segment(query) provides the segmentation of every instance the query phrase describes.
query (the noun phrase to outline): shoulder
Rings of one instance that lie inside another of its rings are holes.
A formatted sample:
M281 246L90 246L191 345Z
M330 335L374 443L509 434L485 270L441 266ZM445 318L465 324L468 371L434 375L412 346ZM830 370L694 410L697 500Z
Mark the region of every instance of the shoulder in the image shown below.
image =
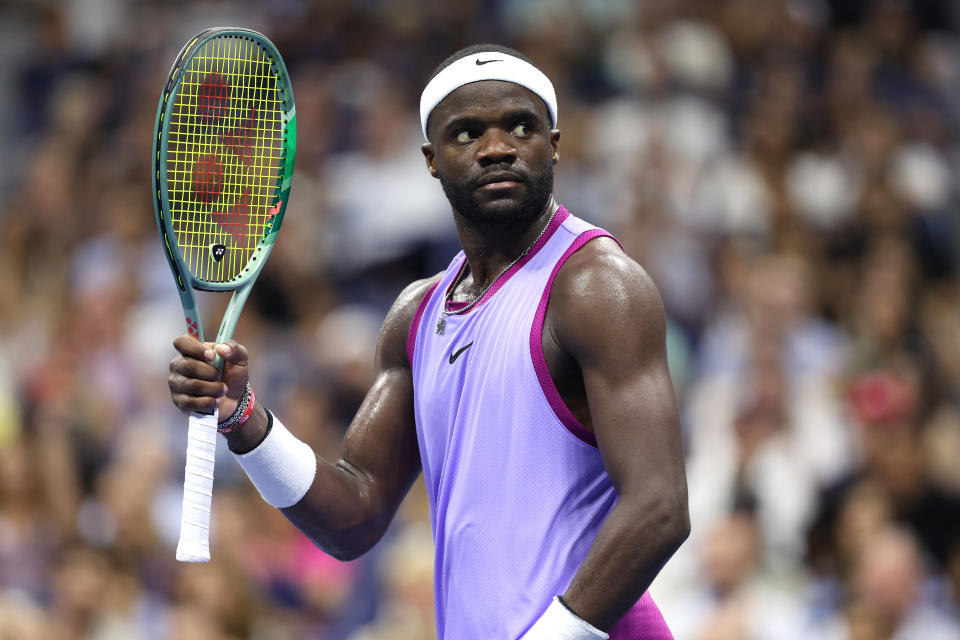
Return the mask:
M608 237L600 237L590 241L570 256L558 271L551 293L551 303L556 299L571 308L584 307L589 308L598 302L604 305L595 311L607 310L614 312L639 306L650 311L662 311L662 304L657 287L647 272L635 261L626 254L615 241Z
M413 318L423 299L432 286L438 283L443 275L443 271L433 276L415 281L405 287L397 297L388 313L388 318L392 317L405 324L408 330Z
M570 256L558 271L550 295L550 314L563 344L576 354L577 348L607 339L626 345L634 335L645 341L659 341L665 334L665 315L662 301L656 285L644 268L627 255L613 239L606 237L600 237L590 241Z
M401 364L408 366L406 351L407 338L416 312L427 293L442 277L442 272L431 277L415 281L403 289L394 302L387 314L380 332L378 347L378 355L395 364Z

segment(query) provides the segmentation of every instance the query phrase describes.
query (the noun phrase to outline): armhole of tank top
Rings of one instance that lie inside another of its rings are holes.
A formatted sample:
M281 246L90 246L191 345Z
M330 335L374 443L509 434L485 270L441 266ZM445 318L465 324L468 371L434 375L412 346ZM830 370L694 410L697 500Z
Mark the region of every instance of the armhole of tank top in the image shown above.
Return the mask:
M544 288L531 328L530 341L530 352L534 368L542 391L557 418L570 433L586 444L597 447L596 435L576 418L563 400L553 380L548 368L543 350L543 327L551 290L555 277L568 258L590 241L598 237L608 237L620 244L618 240L606 231L596 228L584 232L575 239L562 255L555 265Z
M406 348L408 359L412 371L413 368L413 359L416 339L423 314L432 295L440 282L439 280L431 285L421 300L419 305L412 320L407 339Z

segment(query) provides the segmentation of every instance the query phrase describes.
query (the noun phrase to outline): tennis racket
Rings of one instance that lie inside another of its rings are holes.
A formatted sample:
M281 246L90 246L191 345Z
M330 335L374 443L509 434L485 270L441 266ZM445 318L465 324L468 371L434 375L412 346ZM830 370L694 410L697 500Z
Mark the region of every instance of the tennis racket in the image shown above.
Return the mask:
M155 210L163 248L177 284L189 334L201 341L205 339L193 290L233 293L216 337L218 343L231 338L242 308L275 242L288 200L295 155L296 123L294 100L288 74L278 50L262 33L240 28L212 28L195 35L178 54L164 85L157 110L153 148L153 170ZM209 530L218 412L208 415L190 414L181 527L176 557L183 562L209 562ZM213 365L223 368L219 356Z

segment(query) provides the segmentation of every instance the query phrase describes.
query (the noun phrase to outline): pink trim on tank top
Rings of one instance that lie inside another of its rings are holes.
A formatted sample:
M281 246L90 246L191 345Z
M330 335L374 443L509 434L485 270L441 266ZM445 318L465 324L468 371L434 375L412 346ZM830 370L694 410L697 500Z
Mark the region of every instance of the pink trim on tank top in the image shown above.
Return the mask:
M562 205L558 205L558 209L540 238L532 245L527 253L504 273L490 288L468 313L473 311L481 306L495 294L516 273L539 252L570 214ZM463 271L468 267L465 256L458 270L457 275L450 284L445 292L445 300L449 298L451 288L459 281ZM455 303L446 303L446 310L455 312L460 308L454 306Z
M547 366L543 349L542 338L545 315L553 282L558 272L568 258L588 242L597 237L609 237L615 240L612 235L601 229L593 229L578 236L567 249L556 263L545 287L532 324L530 339L530 350L534 368L542 390L552 409L560 421L575 437L594 447L598 446L595 434L581 423L572 413L563 400L554 382Z
M421 299L414 316L408 334L406 349L409 363L412 368L413 365L413 357L417 334L420 323L427 304L432 294L439 284L439 280L429 287L424 297Z

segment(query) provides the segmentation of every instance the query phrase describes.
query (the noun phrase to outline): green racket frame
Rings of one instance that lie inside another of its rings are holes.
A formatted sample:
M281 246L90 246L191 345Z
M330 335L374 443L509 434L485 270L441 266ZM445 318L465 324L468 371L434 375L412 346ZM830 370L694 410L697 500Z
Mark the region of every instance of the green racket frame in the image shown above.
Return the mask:
M202 31L183 47L172 66L158 104L155 125L156 136L153 142L152 171L155 211L166 257L176 281L189 333L203 342L204 335L193 289L217 292L234 291L216 337L216 342L220 343L232 337L241 311L256 279L273 247L287 205L293 171L296 146L296 111L289 76L278 50L263 34L249 29L230 27L218 27ZM275 213L267 224L248 262L236 277L224 282L214 283L196 278L183 260L174 228L167 191L167 168L166 157L171 116L183 73L193 58L209 40L223 36L237 36L251 40L268 53L275 63L277 87L284 121L284 161L272 203ZM219 356L215 364L220 365Z

